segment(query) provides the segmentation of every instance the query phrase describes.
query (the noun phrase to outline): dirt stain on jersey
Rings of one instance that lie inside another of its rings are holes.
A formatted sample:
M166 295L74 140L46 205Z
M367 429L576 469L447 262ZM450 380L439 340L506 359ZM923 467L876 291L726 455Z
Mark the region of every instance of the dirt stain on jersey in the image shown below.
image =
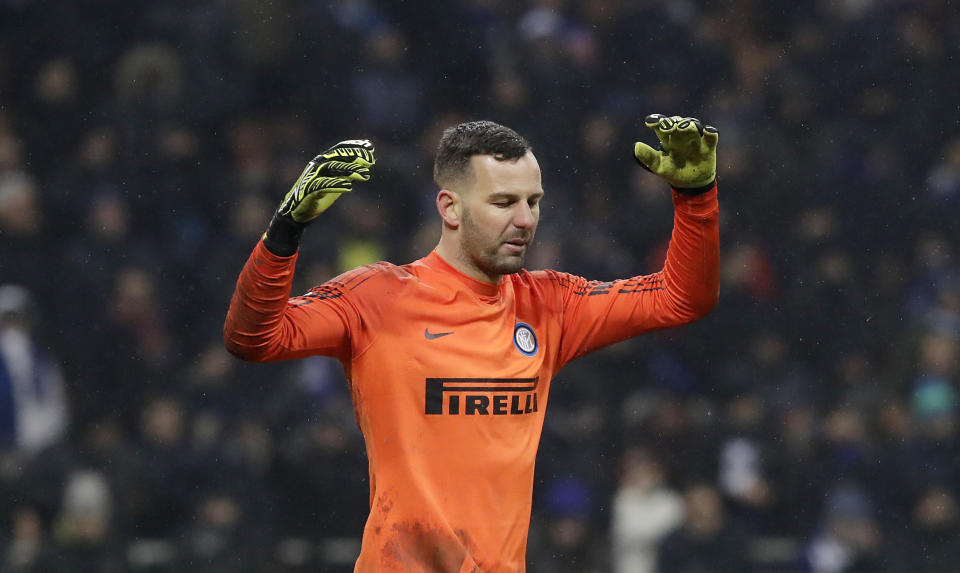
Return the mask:
M456 530L454 537L447 531L438 527L418 522L400 522L392 526L391 539L384 548L383 558L393 565L400 565L404 570L417 571L425 571L433 573L446 573L459 571L467 556L468 536L463 530ZM482 573L479 568L475 567L473 573Z
M383 497L377 507L377 513L378 511L377 521L382 524L386 519L393 507L393 500ZM380 535L382 531L382 525L377 525L374 530L377 535Z

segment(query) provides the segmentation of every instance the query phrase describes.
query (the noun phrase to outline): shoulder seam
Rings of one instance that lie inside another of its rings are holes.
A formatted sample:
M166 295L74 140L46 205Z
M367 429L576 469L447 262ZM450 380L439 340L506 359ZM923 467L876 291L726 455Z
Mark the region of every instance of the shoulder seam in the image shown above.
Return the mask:
M365 265L345 272L312 288L302 295L295 298L317 299L321 300L329 298L336 298L341 296L347 291L352 291L371 278L389 270L393 266L388 263L374 263L376 264ZM313 301L308 300L298 305L309 304Z
M362 279L351 286L349 290L353 290L357 288L366 281L375 276L386 273L390 271L398 271L398 275L408 276L414 278L418 278L407 269L402 266L386 262L379 262L368 266L372 272L364 274ZM363 356L376 342L382 329L377 327L364 348L360 349L352 356L351 361L357 360ZM399 296L392 296L390 305L386 310L387 314L397 303Z

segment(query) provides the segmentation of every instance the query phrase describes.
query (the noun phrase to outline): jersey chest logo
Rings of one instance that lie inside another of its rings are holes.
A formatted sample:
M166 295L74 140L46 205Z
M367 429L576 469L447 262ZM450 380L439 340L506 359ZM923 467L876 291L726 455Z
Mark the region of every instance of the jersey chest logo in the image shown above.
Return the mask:
M539 346L536 334L532 327L525 323L517 322L514 329L513 342L518 351L527 356L533 356L537 354Z
M531 378L425 378L425 415L526 415L538 412L538 397L537 390L539 377Z

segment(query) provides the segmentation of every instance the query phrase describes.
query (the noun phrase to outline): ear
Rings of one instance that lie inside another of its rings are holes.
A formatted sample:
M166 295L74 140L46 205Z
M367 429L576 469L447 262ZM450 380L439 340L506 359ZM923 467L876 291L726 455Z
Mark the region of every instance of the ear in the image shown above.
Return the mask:
M455 229L459 227L461 218L462 208L462 204L460 196L455 192L448 189L441 189L438 193L436 200L437 209L446 226Z

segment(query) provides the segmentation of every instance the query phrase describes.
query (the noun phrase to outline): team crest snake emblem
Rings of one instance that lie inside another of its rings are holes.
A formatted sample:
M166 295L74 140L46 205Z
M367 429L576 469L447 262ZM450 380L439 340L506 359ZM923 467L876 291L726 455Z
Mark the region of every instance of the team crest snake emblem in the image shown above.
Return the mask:
M516 347L521 353L527 356L534 356L538 350L538 341L534 330L528 325L519 321L515 326L513 339Z

